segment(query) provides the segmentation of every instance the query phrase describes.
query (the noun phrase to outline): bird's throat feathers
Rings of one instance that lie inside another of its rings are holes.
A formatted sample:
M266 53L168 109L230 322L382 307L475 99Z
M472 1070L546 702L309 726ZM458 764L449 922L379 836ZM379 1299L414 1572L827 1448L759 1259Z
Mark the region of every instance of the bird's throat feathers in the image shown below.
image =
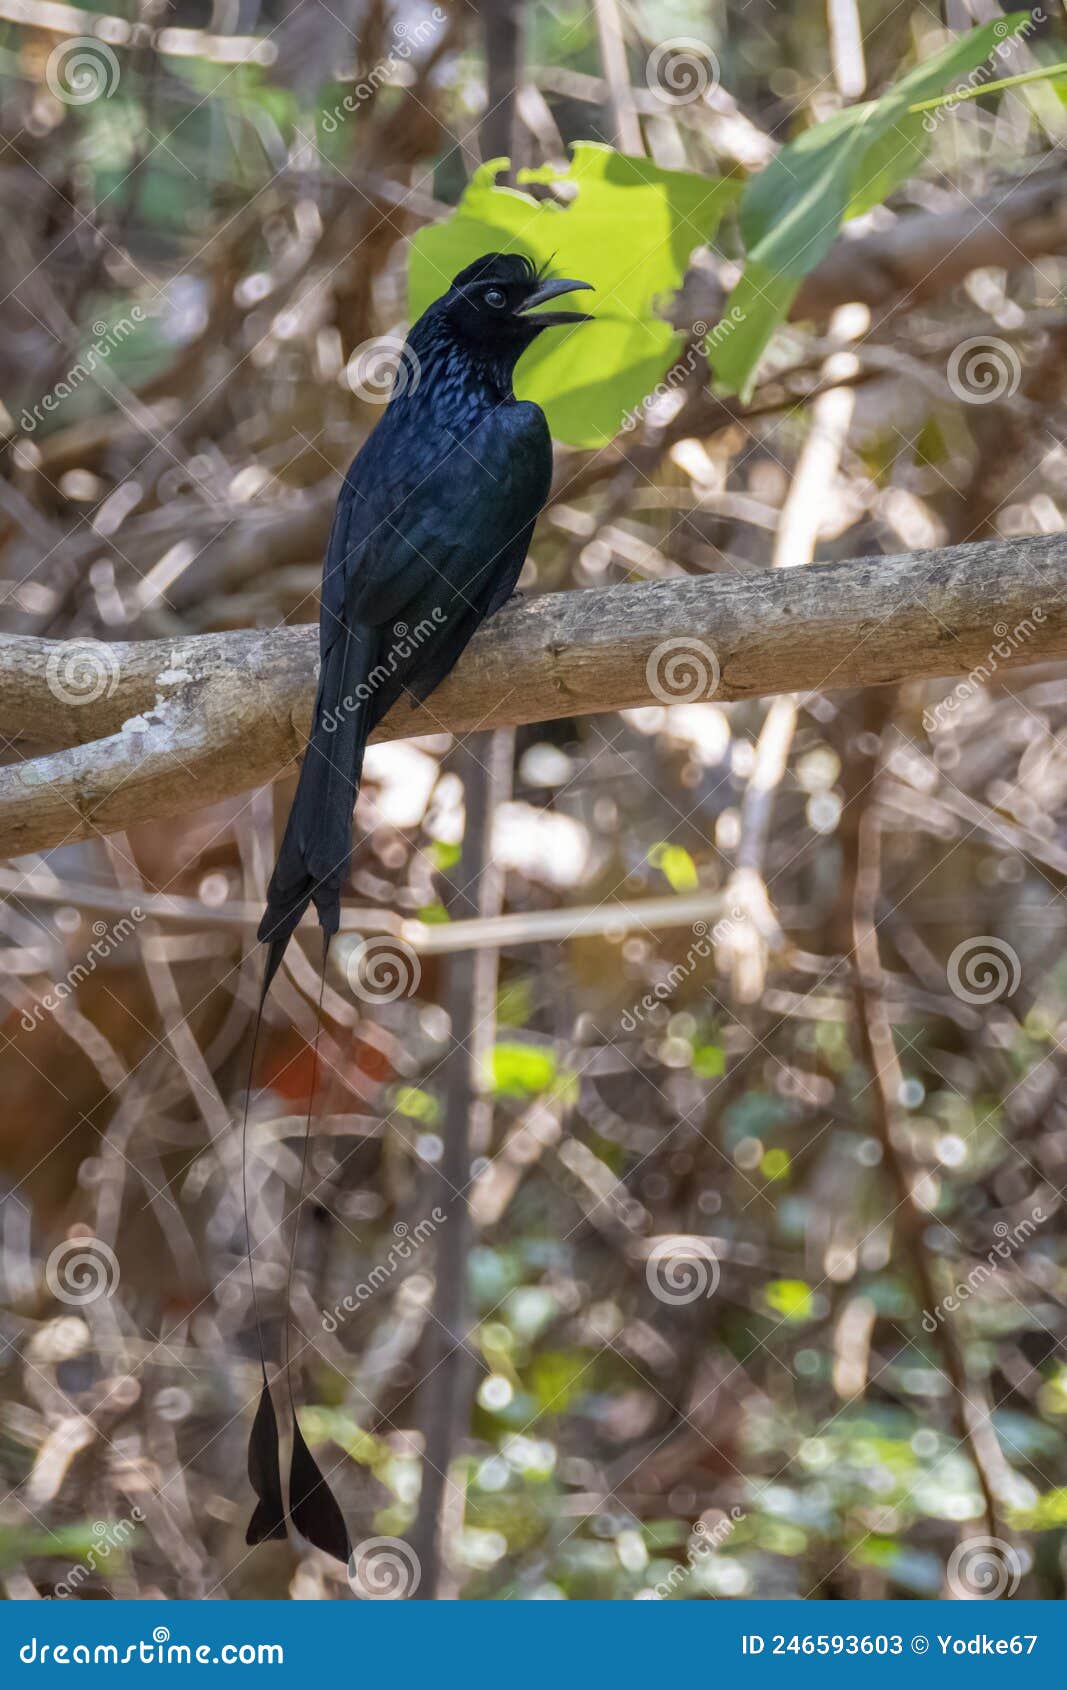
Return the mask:
M512 397L514 366L525 347L522 343L506 347L464 344L443 321L432 321L429 313L412 328L392 404L399 400L417 410L425 406L438 421L447 417L452 427L465 416L472 421Z

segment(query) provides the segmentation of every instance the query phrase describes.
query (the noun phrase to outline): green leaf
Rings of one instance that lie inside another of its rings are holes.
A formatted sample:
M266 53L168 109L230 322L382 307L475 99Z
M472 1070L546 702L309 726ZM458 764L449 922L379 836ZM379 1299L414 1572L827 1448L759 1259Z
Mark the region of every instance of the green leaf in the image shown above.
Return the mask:
M787 318L800 285L799 279L788 275L774 275L758 258L750 258L731 294L729 315L724 320L731 320L737 325L728 337L718 340L709 354L709 362L715 381L729 391L748 394L753 384L756 367L776 327Z
M459 862L461 854L461 847L458 843L434 840L430 846L427 853L435 870L445 873Z
M1057 85L1055 92L1062 92L1062 85L1067 75L1067 62L1058 62L987 83L983 82L974 87L953 91L918 104L911 108L912 112L935 110L947 104L955 105L962 102L1014 88L1051 81Z
M860 1565L878 1568L891 1576L895 1583L922 1596L934 1596L940 1587L943 1570L939 1556L885 1536L872 1535L863 1539L851 1552L851 1559Z
M726 1065L725 1050L721 1047L711 1044L693 1047L693 1073L702 1078L718 1078L724 1074Z
M989 59L1006 38L1017 31L1030 14L1017 13L972 30L915 67L876 100L849 108L808 130L784 148L748 186L741 203L740 223L747 256L746 268L731 297L732 317L741 326L718 344L711 361L715 378L726 390L749 396L759 360L778 325L784 320L805 276L824 258L836 240L842 223L880 203L911 173L922 156L937 122L910 108L938 94Z
M332 1440L359 1464L370 1468L384 1484L388 1484L398 1465L397 1457L391 1445L363 1428L346 1411L322 1405L313 1405L301 1409L299 1417L301 1429L309 1445L314 1449Z
M577 1395L592 1388L594 1375L589 1356L582 1351L572 1350L540 1353L533 1361L530 1371L530 1386L537 1399L540 1411L561 1414L568 1408Z
M530 1019L534 1006L532 985L528 979L523 978L508 983L499 989L497 999L497 1020L499 1024L522 1028Z
M661 871L674 891L678 892L694 890L699 884L696 866L689 852L680 846L662 843L653 847L647 855L651 866Z
M802 1280L778 1280L767 1285L762 1293L767 1306L786 1320L802 1322L811 1318L814 1312L814 1301L811 1288Z
M773 1148L765 1152L760 1164L760 1170L768 1180L779 1180L787 1177L791 1164L791 1159L788 1152L781 1148Z
M694 249L710 240L738 190L734 181L662 169L649 160L629 158L599 144L578 142L569 169L562 174L549 167L519 172L519 188L497 186L496 179L507 160L490 161L476 171L454 215L420 232L413 238L409 272L409 307L412 320L446 289L456 272L487 251L519 251L556 273L591 282L596 291L580 301L595 321L574 329L546 332L519 361L515 384L518 395L543 405L554 437L577 447L604 445L662 378L683 346L683 338L655 314L680 284ZM521 184L550 184L570 200L566 205L529 196Z
M1030 1504L1014 1508L1011 1512L1011 1524L1020 1530L1035 1531L1045 1531L1067 1526L1067 1489L1057 1487L1040 1495Z
M497 1094L520 1098L536 1095L548 1090L556 1080L557 1072L556 1058L551 1049L524 1044L503 1042L496 1045L492 1054L492 1086Z
M412 1086L399 1086L392 1095L391 1109L409 1119L432 1126L440 1122L441 1110L438 1100L420 1088Z
M122 1565L127 1551L139 1535L129 1521L73 1522L50 1530L35 1531L11 1524L0 1524L0 1572L20 1566L29 1559L46 1558L69 1563L87 1561L89 1567L80 1569L85 1579L93 1572L103 1573L107 1566Z

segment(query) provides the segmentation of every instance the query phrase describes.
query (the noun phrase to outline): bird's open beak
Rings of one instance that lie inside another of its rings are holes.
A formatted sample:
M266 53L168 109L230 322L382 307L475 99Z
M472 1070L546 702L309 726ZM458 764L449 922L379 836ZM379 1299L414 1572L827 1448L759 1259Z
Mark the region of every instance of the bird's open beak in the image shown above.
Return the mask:
M527 300L517 315L525 317L547 301L578 290L592 290L592 284L577 280L558 278L543 282ZM568 311L537 312L538 326L560 326L587 322L593 319L587 313Z

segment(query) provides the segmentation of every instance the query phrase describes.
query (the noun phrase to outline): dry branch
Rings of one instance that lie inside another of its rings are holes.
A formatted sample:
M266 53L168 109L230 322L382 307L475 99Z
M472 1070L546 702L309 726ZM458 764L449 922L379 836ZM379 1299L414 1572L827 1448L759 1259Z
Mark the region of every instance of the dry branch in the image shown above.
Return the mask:
M552 595L509 609L479 633L456 671L423 708L396 707L376 737L388 739L522 724L665 702L721 701L967 674L989 661L998 640L1006 654L992 659L998 670L1067 656L1067 539L1053 535L820 565ZM315 680L317 635L311 627L241 631L94 649L101 673L95 701L72 705L61 676L74 644L0 635L0 732L42 745L72 747L0 770L0 854L14 855L187 812L279 777L300 754Z
M820 265L806 278L789 314L794 321L826 321L837 307L858 301L879 312L903 309L943 295L977 269L991 267L1012 271L1050 255L1067 251L1067 178L1060 162L1030 178L1004 185L979 202L963 201L956 210L911 212L897 217L890 226L856 238L840 238ZM696 269L688 276L676 321L715 320L723 303L717 273Z

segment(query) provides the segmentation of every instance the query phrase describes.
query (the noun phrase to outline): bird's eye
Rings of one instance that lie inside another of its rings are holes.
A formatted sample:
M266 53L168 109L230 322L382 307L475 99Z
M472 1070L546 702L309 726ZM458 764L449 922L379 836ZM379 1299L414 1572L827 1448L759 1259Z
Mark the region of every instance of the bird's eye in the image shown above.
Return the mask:
M498 309L502 308L506 305L507 301L506 295L503 290L494 287L487 290L484 296L485 301L487 305L494 309Z

